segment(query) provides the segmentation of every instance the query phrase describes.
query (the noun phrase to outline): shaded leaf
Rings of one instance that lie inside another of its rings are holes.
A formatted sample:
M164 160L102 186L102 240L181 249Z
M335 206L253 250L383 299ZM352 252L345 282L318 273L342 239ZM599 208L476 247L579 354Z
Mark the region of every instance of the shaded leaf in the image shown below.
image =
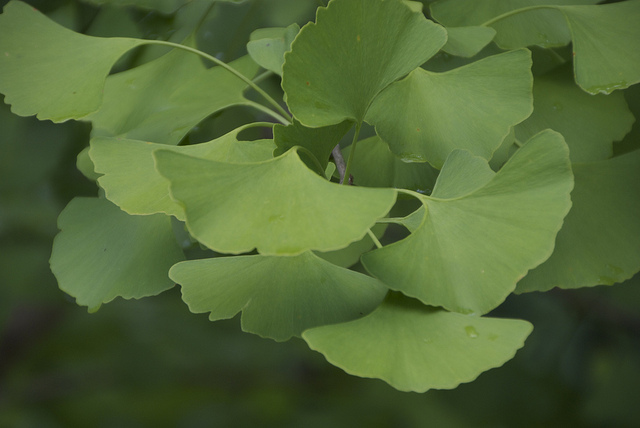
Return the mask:
M282 66L284 62L284 54L290 50L291 44L300 30L300 27L295 23L285 28L276 28L258 29L251 34L250 40L247 44L247 52L256 63L267 70L269 70L281 76L282 74Z
M515 287L516 283L529 270L546 260L552 253L556 236L571 205L569 196L573 183L567 148L560 134L547 130L532 138L494 175L468 152L456 151L448 159L438 180L433 197L420 196L425 208L419 213L422 217L421 222L408 238L363 255L362 262L366 269L392 289L417 298L426 304L443 307L457 312L483 314L498 306ZM443 200L438 195L453 197Z
M530 117L515 127L515 132L518 139L524 141L542 130L549 128L559 132L563 135L570 149L572 162L584 162L605 159L612 156L612 142L622 140L630 130L635 119L627 107L623 94L619 92L608 95L589 95L576 86L571 75L567 75L566 70L559 71L536 77L533 88L534 102L534 111Z
M472 381L485 370L500 366L512 358L532 330L532 326L527 321L487 318L458 314L424 306L415 300L393 295L371 314L361 319L346 323L313 328L304 332L303 337L310 348L322 353L329 362L356 376L382 379L398 390L422 392L432 389L453 389L461 383Z
M391 189L368 189L330 183L308 169L303 163L295 150L270 161L247 164L233 164L195 158L165 150L156 150L154 154L159 172L171 182L170 189L172 197L185 207L187 225L192 235L202 243L215 251L236 254L250 251L255 248L264 255L296 255L310 249L322 251L336 250L362 238L377 219L383 217L394 204L396 193Z
M316 127L337 124L345 120L362 121L371 102L381 90L423 63L437 52L446 43L446 31L425 18L422 14L413 12L399 0L332 0L326 8L318 8L316 23L307 24L301 31L292 45L292 50L285 55L282 86L285 91L289 108L295 117L305 126Z
M335 265L348 268L358 263L362 254L370 250L374 247L374 242L368 234L359 241L354 242L342 249L329 252L314 252L317 256ZM379 240L383 236L387 228L388 224L377 224L371 228L371 230Z
M545 291L555 287L566 288L577 288L604 284L609 285L629 279L640 270L640 183L640 151L636 151L604 161L574 164L575 188L572 193L573 205L557 238L555 251L547 261L532 271L518 283L516 292Z
M167 275L169 268L174 264L184 259L182 251L176 242L169 217L163 215L145 216L130 216L105 199L89 198L74 198L59 216L58 225L61 230L54 241L50 265L61 289L75 298L78 304L86 306L93 310L119 296L127 299L144 297L158 294L174 285Z
M333 149L352 126L352 122L346 121L339 124L318 128L309 128L302 125L301 123L294 119L293 123L287 126L276 124L273 129L274 137L274 141L278 148L273 154L277 156L283 154L291 148L295 146L301 146L308 150L316 157L322 168L326 168L329 157Z
M530 52L526 50L517 50L482 59L466 66L443 73L434 73L418 68L406 78L390 86L375 99L367 116L367 121L375 126L378 134L398 157L410 162L428 162L440 169L448 154L455 149L465 149L488 160L500 145L513 126L528 117L532 110L532 81ZM398 106L391 110L388 105Z
M202 158L226 162L253 162L271 159L274 146L272 140L244 141L237 141L237 135L244 128L239 128L210 142L187 146L171 146L135 140L101 137L92 139L89 154L97 174L102 175L97 181L104 190L107 198L129 214L143 215L161 213L174 216L181 220L185 219L183 207L170 198L169 183L156 170L152 153L159 148Z
M101 107L103 83L115 61L127 51L146 42L145 41L125 38L98 38L81 35L56 24L27 4L17 1L11 1L5 7L0 19L0 90L5 95L5 102L12 105L12 112L22 116L36 115L40 120L49 119L55 122L82 118Z
M170 277L182 286L183 299L194 313L211 312L209 317L212 321L231 318L242 310L242 330L280 341L284 341L301 334L303 330L316 326L352 320L372 311L382 301L387 290L379 281L365 275L336 266L319 258L311 253L306 252L294 257L254 256L227 257L183 262L176 265L170 270Z
M144 9L156 10L165 14L169 14L174 12L191 2L193 0L82 0L82 1L98 5L103 5L107 4L115 6L133 6ZM225 2L240 3L245 0L204 0L209 3L220 2Z
M247 84L222 67L205 68L200 58L192 53L175 49L158 59L127 71L108 77L105 85L103 106L96 112L85 118L93 123L93 136L118 136L131 139L145 140L167 144L176 144L197 124L208 116L227 107L250 103L242 94ZM259 67L247 56L228 64L248 77L252 77Z

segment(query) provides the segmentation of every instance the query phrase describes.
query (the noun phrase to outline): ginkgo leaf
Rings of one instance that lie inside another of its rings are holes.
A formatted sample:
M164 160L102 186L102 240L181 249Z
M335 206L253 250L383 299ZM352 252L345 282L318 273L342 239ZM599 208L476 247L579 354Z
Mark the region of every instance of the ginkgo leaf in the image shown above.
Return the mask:
M36 115L40 120L49 119L55 122L82 118L100 107L104 81L116 60L129 50L146 42L145 41L125 38L98 38L81 35L58 25L27 4L19 1L11 1L5 6L0 18L0 90L5 96L5 102L12 105L12 112L22 116Z
M640 151L636 151L610 159L594 162L572 164L575 177L575 188L572 193L573 205L556 240L555 251L547 261L532 271L518 283L516 292L539 291L546 291L555 287L566 288L576 288L593 286L603 284L609 285L629 279L640 270L640 172Z
M301 334L305 329L317 326L353 320L370 312L381 303L387 291L383 284L368 276L334 265L308 252L292 257L262 256L263 255L227 257L183 262L176 265L170 270L170 277L182 287L183 299L193 313L211 312L209 317L212 321L231 318L242 310L242 330L280 341L284 341Z
M167 14L173 13L181 7L191 2L193 0L81 0L98 5L104 5L106 4L116 6L133 6L144 9L156 10L162 13ZM240 3L246 0L204 0L209 3L220 2Z
M378 137L374 136L358 142L359 150L352 163L351 174L354 178L354 183L359 186L374 187L387 187L408 189L424 193L431 193L439 172L427 163L407 163L402 161L390 151L388 145ZM348 158L351 146L343 150L344 157Z
M618 92L607 95L591 95L586 93L573 83L573 77L565 69L561 69L535 78L533 87L534 103L534 110L531 116L515 127L515 134L520 141L525 141L540 131L550 128L561 133L569 146L572 162L585 162L606 159L613 155L612 143L623 139L630 130L635 120L626 103L622 93Z
M183 205L186 215L186 223L191 234L203 244L218 252L238 254L256 249L263 255L296 255L308 250L330 251L340 249L362 238L378 218L384 217L394 203L396 192L392 189L372 189L338 185L325 180L306 167L295 150L270 161L247 164L224 163L192 157L166 150L156 150L154 154L158 171L170 181L171 196Z
M406 78L391 85L375 99L366 118L367 122L375 125L377 134L390 146L392 152L404 160L411 162L428 162L439 169L450 152L455 149L465 149L488 160L500 145L512 126L527 118L532 112L532 81L530 52L523 49L492 56L444 73L434 73L420 68L415 70ZM398 106L390 110L389 105Z
M366 235L363 239L352 243L348 246L342 249L329 252L314 252L317 256L335 265L348 268L358 263L362 254L370 250L374 247L374 243L370 236ZM383 236L388 226L387 224L377 224L371 228L372 233L379 239Z
M560 134L549 130L536 135L519 150L495 175L468 152L457 151L452 154L443 168L432 197L415 195L423 202L421 222L408 238L363 255L362 262L366 269L392 289L417 298L426 304L443 307L457 312L483 314L498 306L515 287L518 280L549 257L553 250L555 238L571 205L569 194L573 185L568 149Z
M258 29L251 34L250 40L247 44L247 51L253 60L262 67L275 73L282 76L282 66L284 62L284 54L290 50L291 44L300 30L300 27L295 23L285 28L276 28Z
M205 68L200 58L192 53L175 49L160 58L133 69L110 76L106 79L103 104L99 110L85 118L93 123L93 136L119 136L124 138L150 141L167 144L176 144L197 124L211 114L234 105L246 105L250 103L242 94L248 85L233 74L221 67ZM252 77L259 67L247 56L228 64L248 77Z
M143 216L130 216L105 199L91 198L74 198L59 216L58 225L61 230L54 241L50 265L61 289L76 298L77 304L86 306L93 310L119 296L128 299L155 295L174 286L167 274L172 265L184 259L182 251L176 242L169 217L163 215Z
M94 165L95 172L99 174L98 183L104 190L107 198L129 214L142 215L161 213L174 216L181 220L185 220L183 207L170 198L169 183L156 170L152 153L159 148L202 158L226 162L256 162L272 158L272 153L275 147L272 140L244 141L237 141L237 134L245 128L238 128L223 136L210 142L187 146L170 146L142 141L103 137L92 138L90 145L89 156Z
M277 146L274 155L278 156L284 153L294 146L302 146L314 155L323 169L327 166L328 160L333 148L339 143L341 139L352 126L352 122L346 121L339 124L318 128L309 128L304 126L294 119L293 123L287 126L276 124L273 129L274 141Z
M565 19L560 11L552 7L544 7L551 5L580 5L597 3L601 0L485 0L481 1L473 0L442 0L431 4L430 9L434 19L446 26L479 26L490 25L497 33L494 40L502 49L512 49L535 45L546 47L563 46L571 42L571 35ZM460 14L461 9L466 12Z
M485 46L491 42L497 32L492 27L472 26L469 27L450 27L446 28L448 36L447 42L442 48L442 50L452 55L467 57L472 57L482 50Z
M434 55L446 43L446 30L428 20L420 13L413 12L400 0L332 0L326 8L318 8L316 23L307 24L299 33L292 45L292 50L285 55L282 86L286 94L287 103L293 115L304 125L311 127L329 126L347 120L362 122L369 105L379 92L391 83L407 74Z
M355 376L381 379L400 391L424 392L430 389L451 389L463 383L472 381L484 371L500 366L513 357L532 330L531 324L521 320L486 318L447 312L443 310L424 306L412 299L391 294L374 312L363 318L345 323L313 328L305 331L302 336L310 348L323 354L330 363Z

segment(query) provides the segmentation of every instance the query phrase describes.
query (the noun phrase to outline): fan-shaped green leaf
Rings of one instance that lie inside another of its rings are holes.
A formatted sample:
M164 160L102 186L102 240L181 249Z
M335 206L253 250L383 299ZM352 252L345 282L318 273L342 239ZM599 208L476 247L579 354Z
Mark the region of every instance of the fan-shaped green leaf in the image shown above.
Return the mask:
M352 126L352 122L346 121L339 124L318 128L309 128L304 126L294 119L293 123L287 126L276 124L273 130L275 143L277 148L273 155L280 155L284 153L294 146L300 146L305 148L311 152L316 158L322 167L326 168L329 157L333 149Z
M410 236L401 241L363 255L362 261L366 269L390 287L429 304L458 312L484 314L502 302L528 270L540 264L551 255L556 235L571 205L569 194L573 186L568 150L560 134L546 130L532 138L494 176L486 167L480 168L478 159L466 152L454 152L447 161L437 182L433 197L420 196L423 206L421 223ZM483 187L477 188L476 182L483 183ZM439 195L453 197L443 200ZM445 180L454 183L445 185Z
M452 55L467 57L472 57L482 50L485 46L491 42L497 32L492 27L472 26L470 27L452 27L446 28L448 36L447 43L443 46L442 50Z
M440 169L449 152L457 148L465 149L488 160L500 145L512 126L527 118L532 113L532 81L530 52L523 49L496 55L444 73L434 73L418 68L406 78L390 86L375 99L367 116L367 121L375 125L377 134L387 142L394 153L405 161L428 162ZM395 105L395 109L389 109L389 105Z
M300 30L300 27L295 23L285 28L274 28L260 29L253 32L250 37L250 41L247 44L247 51L253 60L262 67L282 76L282 66L284 62L284 54L290 50L291 44Z
M77 303L95 309L119 296L128 299L155 295L175 285L167 275L169 268L174 264L184 259L182 251L176 242L169 217L163 215L143 216L130 216L105 199L89 198L74 198L59 216L58 225L61 231L55 238L50 263L61 289L76 298Z
M497 319L457 314L425 306L416 301L405 297L393 296L372 313L364 318L346 323L313 328L304 332L302 336L310 348L322 353L329 362L356 376L382 379L398 390L422 392L432 389L453 389L461 383L472 381L485 370L500 366L513 357L532 330L532 325L525 321L506 319Z
M609 285L629 279L640 270L640 151L635 151L624 155L603 161L574 164L575 188L572 193L573 205L557 237L555 251L547 261L532 271L518 283L516 292L545 291L555 287L566 288L577 288L604 284Z
M292 257L256 256L227 257L183 262L176 265L170 270L170 277L182 286L183 299L194 313L210 312L211 321L230 318L242 310L242 330L280 341L284 341L301 334L307 328L352 320L370 312L382 301L387 290L379 281L365 275L339 267L321 259L309 252Z
M56 24L27 4L17 1L11 1L5 7L0 19L0 92L5 93L5 102L12 105L12 112L22 116L36 115L40 120L49 119L55 122L81 118L98 109L101 103L104 81L115 61L127 51L146 42L140 40L121 38L98 38L81 35Z
M353 161L351 172L354 178L354 183L359 186L403 188L418 191L422 193L431 193L439 172L427 163L407 163L402 161L390 151L388 145L378 137L374 136L358 142L359 150ZM343 150L343 155L348 158L350 151L350 146Z
M92 139L89 154L97 174L103 174L98 180L107 198L128 213L139 215L162 213L174 216L181 220L185 220L183 207L170 198L169 183L156 170L152 152L161 148L197 157L225 162L256 162L272 158L272 153L275 147L272 140L244 141L237 141L237 134L244 128L239 128L210 142L188 146L171 146L135 140L101 137Z
M93 123L93 136L118 136L131 139L144 140L167 144L177 144L190 129L211 114L233 105L249 104L249 101L241 95L247 84L222 67L205 68L200 58L192 53L176 49L156 60L130 70L116 74L107 78L104 90L104 99L101 109L85 118ZM247 56L229 64L247 77L252 77L259 67Z
M255 248L264 255L296 255L308 250L330 251L340 249L362 238L377 219L383 217L394 204L396 193L391 189L372 189L344 186L329 182L309 170L303 163L295 150L270 161L248 164L233 164L200 159L165 150L157 150L154 154L159 172L171 182L170 189L173 198L185 207L187 225L192 235L202 243L215 251L236 254L250 251Z
M612 156L612 142L622 140L630 130L635 119L627 107L623 94L619 92L608 95L589 95L574 84L572 76L563 69L546 75L536 77L533 88L534 100L534 111L530 117L515 127L516 136L520 141L525 141L537 133L548 128L554 129L563 135L570 149L572 162L585 162L605 159Z
M291 112L305 126L316 127L337 124L345 120L362 121L369 105L378 93L388 85L417 67L436 53L446 43L446 30L428 20L422 14L413 12L399 0L332 0L326 8L318 8L316 23L310 23L303 28L292 45L292 50L286 54L283 69L283 86Z

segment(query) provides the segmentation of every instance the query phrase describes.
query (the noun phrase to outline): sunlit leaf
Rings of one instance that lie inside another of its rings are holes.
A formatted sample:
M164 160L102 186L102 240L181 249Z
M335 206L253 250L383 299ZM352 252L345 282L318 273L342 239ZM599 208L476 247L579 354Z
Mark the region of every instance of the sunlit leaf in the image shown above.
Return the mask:
M143 140L167 144L176 144L197 124L208 116L229 106L247 104L248 100L241 95L247 84L234 75L221 67L205 68L200 58L192 53L179 50L174 50L160 58L136 68L110 76L106 81L103 104L100 110L85 118L93 123L93 136L119 136L124 138ZM244 57L229 64L248 77L252 77L259 67L248 57Z
M165 150L157 150L154 154L159 172L171 182L170 189L173 198L185 207L187 225L192 235L202 243L215 251L236 254L250 251L255 248L264 255L296 255L308 250L330 251L346 247L350 243L361 239L378 218L383 217L394 204L396 192L391 189L372 189L338 185L327 181L308 169L294 150L273 160L249 164L225 163L195 158Z
M453 149L465 149L488 160L500 145L512 126L520 122L530 115L532 110L532 81L530 52L526 50L517 50L486 58L466 66L443 73L433 73L420 68L411 73L408 77L390 86L375 99L365 120L376 126L376 131L396 155L406 161L423 162L427 161L437 168L441 168L444 161ZM389 109L389 105L395 105L395 109Z
M258 29L251 34L250 40L247 44L247 51L253 60L262 67L282 76L282 66L284 62L284 54L290 50L291 44L300 30L300 27L295 23L285 28L276 28Z
M574 84L572 76L562 69L555 72L536 77L533 88L534 100L534 111L530 117L514 128L518 140L525 141L537 133L548 128L556 130L563 135L570 149L572 162L582 162L599 160L612 157L612 142L622 140L630 130L635 119L629 110L622 93L618 92L608 95L589 95Z
M345 120L362 121L369 105L376 95L389 84L407 74L435 54L446 43L446 30L428 20L422 14L413 12L399 0L332 0L326 8L318 8L316 23L310 23L303 28L292 45L292 51L286 54L283 69L283 86L291 112L305 126L316 127L337 124Z
M340 140L352 126L352 122L346 121L339 124L318 128L309 128L304 126L294 119L293 123L287 126L276 124L274 127L274 140L277 148L274 154L279 155L284 153L291 148L295 146L300 146L310 151L316 158L322 167L325 168L332 150L340 141Z
M447 42L442 48L442 50L452 55L467 57L472 57L482 50L487 44L491 42L496 33L494 29L490 27L474 26L469 27L452 27L446 28L448 36Z
M571 195L573 205L557 238L555 251L546 262L529 273L523 280L518 283L517 292L550 290L554 287L567 288L587 287L602 284L610 285L630 278L640 270L640 151L636 151L604 161L574 164L575 188Z
M512 358L532 330L532 325L525 321L489 318L458 314L424 306L415 300L393 295L371 314L361 319L345 323L314 328L304 332L303 337L310 348L322 353L329 362L356 376L382 379L398 390L422 392L432 389L453 389L461 383L472 381L485 370L500 366Z
M26 3L11 0L5 7L0 19L0 89L5 96L5 102L12 105L12 112L22 116L36 115L40 120L49 119L55 122L81 118L98 109L101 103L104 81L115 61L127 51L143 43L143 40L120 38L95 38L75 33L51 21Z
M181 220L185 220L183 207L170 198L169 191L169 183L156 170L152 154L155 149L165 149L197 157L225 162L254 162L270 159L275 146L271 140L246 141L237 141L237 135L242 128L237 129L210 142L188 146L170 146L142 141L116 138L99 137L92 139L89 155L93 162L95 171L101 176L98 182L105 192L107 198L128 213L140 215L163 213L174 216Z
M58 225L61 231L55 238L50 263L61 289L76 298L77 303L95 309L119 296L128 299L155 295L175 285L167 276L170 266L184 259L182 251L176 242L169 217L163 215L145 216L130 216L105 199L89 198L74 198L60 214Z
M170 270L170 277L182 286L183 299L194 313L210 312L210 321L231 318L242 310L242 330L280 341L287 340L293 336L299 336L305 329L322 325L353 320L370 312L382 301L387 290L379 281L365 275L336 266L319 258L311 253L306 252L294 257L256 256L227 257L184 262L176 265Z
M417 214L422 216L421 222L410 236L400 241L363 255L362 261L366 269L392 289L417 298L427 304L463 313L486 313L502 302L528 270L540 264L550 256L553 250L555 238L571 205L569 194L573 186L568 149L560 134L550 131L545 131L532 138L495 175L475 157L464 151L453 152L445 165L436 185L433 197L420 196L425 208Z

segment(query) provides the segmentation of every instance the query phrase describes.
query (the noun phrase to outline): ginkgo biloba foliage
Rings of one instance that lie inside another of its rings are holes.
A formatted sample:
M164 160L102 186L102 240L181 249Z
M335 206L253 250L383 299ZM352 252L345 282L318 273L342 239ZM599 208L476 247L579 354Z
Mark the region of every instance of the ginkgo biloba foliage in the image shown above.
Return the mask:
M96 198L74 198L60 215L50 263L61 289L92 311L117 297L129 299L155 295L178 284L192 313L210 313L210 320L229 319L241 312L242 330L281 342L299 336L331 363L354 375L381 379L402 392L452 388L510 360L534 327L526 321L486 316L512 293L615 284L640 272L640 149L614 155L613 143L624 138L635 120L624 99L624 89L640 81L640 0L602 4L587 0L442 0L425 3L397 0L333 0L317 8L315 23L255 30L247 44L248 55L227 63L199 49L195 32L180 43L149 39L92 37L65 29L22 1L9 1L0 17L0 90L15 114L53 121L80 120L92 123L90 146L78 155L78 167L101 188ZM235 106L250 108L278 123L255 120L208 142L188 145L190 131L209 116ZM112 72L115 62L132 49L152 45L168 48L160 57L119 72ZM189 3L185 0L158 2L90 0L95 3L153 8L169 15ZM259 85L266 77L281 78L282 100L276 100ZM272 129L273 138L245 141L238 134L253 127ZM206 247L209 258L188 259L190 247ZM219 0L206 0L199 7L214 8Z

